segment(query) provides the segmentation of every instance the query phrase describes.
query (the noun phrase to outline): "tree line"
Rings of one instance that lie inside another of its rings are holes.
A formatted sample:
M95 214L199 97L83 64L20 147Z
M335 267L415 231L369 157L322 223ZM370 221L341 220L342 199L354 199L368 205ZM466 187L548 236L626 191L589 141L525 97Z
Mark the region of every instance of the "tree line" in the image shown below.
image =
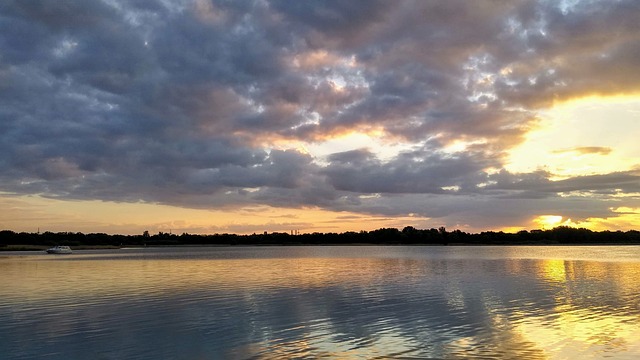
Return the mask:
M401 230L394 228L382 228L370 231L335 233L315 233L292 234L284 232L276 232L245 235L231 234L217 234L205 235L184 233L180 235L161 232L151 235L146 231L140 235L113 235L102 233L58 232L29 233L6 230L0 231L0 248L7 248L11 245L51 246L56 245L81 246L107 246L116 247L202 245L349 245L353 244L390 245L563 245L582 244L586 245L611 244L640 244L640 231L594 231L587 229L562 226L546 230L520 231L516 233L510 233L489 231L477 233L469 233L459 230L449 231L442 227L438 229L416 229L410 225Z

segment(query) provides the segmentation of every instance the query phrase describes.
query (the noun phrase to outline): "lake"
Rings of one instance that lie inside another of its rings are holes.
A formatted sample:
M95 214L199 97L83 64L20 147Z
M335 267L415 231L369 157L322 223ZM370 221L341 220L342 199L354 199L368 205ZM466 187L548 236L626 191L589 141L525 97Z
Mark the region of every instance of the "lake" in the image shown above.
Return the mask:
M153 248L89 251L76 251L71 255L48 255L40 253L0 253L0 353L3 359L367 359L441 359L640 359L640 246L500 247L303 246L299 247L225 247Z

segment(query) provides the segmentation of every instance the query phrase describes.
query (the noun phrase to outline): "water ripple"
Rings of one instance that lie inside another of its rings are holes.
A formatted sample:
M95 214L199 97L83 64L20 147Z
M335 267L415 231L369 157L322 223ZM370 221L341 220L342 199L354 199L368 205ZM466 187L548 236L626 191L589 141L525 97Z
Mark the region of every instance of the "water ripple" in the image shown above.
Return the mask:
M492 248L483 256L473 256L478 251L453 253L448 249L393 249L326 248L214 249L163 251L93 252L63 259L40 256L3 257L0 261L0 353L9 359L188 359L209 358L232 359L332 358L383 359L491 359L638 358L640 354L640 262L627 255L624 261L592 261L589 254L574 259L553 258L549 248L534 257L536 249L505 248Z

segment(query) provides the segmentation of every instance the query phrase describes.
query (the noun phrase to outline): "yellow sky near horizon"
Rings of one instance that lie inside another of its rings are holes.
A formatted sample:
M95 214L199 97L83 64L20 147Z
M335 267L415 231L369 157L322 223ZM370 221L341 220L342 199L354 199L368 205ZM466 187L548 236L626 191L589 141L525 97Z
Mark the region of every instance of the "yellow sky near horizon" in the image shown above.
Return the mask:
M640 167L640 145L637 140L640 129L640 95L628 96L598 97L589 97L572 100L558 104L540 113L541 121L540 126L527 134L525 142L510 151L510 157L505 169L514 172L529 172L541 169L555 174L557 178L597 174L636 169Z
M322 232L370 231L383 227L394 227L399 228L427 218L411 216L396 217L374 216L342 211L332 211L315 208L279 208L261 205L219 209L192 209L166 205L146 203L132 203L78 200L74 201L53 199L36 196L0 196L0 206L8 210L0 215L0 228L21 232L34 232L38 231L99 233L118 234L142 234L145 230L151 233L168 232L179 234L184 232L202 234L229 233L246 234L268 232L290 232L295 229L301 233Z
M640 144L637 139L640 132L640 95L622 95L609 97L591 96L559 103L541 113L541 123L539 127L528 134L525 141L510 152L510 157L505 167L508 171L524 173L539 170L549 171L553 175L551 180L559 180L571 177L602 174L640 169ZM607 218L590 218L583 221L575 221L561 213L541 214L531 221L539 227L549 229L558 226L584 227L592 230L640 228L640 208L623 207L618 204L610 208L615 215ZM640 194L628 195L637 198ZM508 230L518 230L517 226Z

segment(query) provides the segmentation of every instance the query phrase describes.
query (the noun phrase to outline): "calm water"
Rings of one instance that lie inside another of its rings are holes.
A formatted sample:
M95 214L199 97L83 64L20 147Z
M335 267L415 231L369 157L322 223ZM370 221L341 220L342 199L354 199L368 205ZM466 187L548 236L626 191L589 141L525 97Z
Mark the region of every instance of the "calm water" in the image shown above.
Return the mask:
M248 359L317 358L356 359L388 358L417 359L431 358L598 359L640 359L640 247L268 247L141 249L105 251L79 251L66 256L25 253L0 254L0 352L2 359Z

